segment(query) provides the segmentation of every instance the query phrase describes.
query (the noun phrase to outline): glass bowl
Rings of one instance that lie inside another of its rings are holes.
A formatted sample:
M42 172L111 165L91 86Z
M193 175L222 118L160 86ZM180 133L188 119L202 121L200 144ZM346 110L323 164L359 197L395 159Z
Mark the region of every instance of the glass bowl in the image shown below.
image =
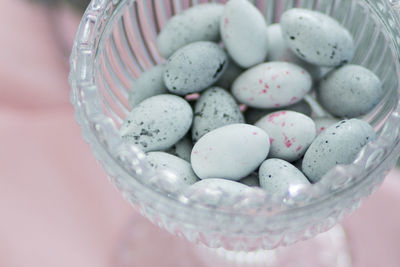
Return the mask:
M75 108L75 118L82 128L83 137L90 145L95 156L107 172L112 182L129 202L140 210L142 214L154 223L174 234L185 237L191 242L203 244L207 247L238 251L252 251L260 249L271 249L310 238L331 228L346 215L358 207L362 199L372 193L382 182L388 171L394 166L400 152L399 135L399 90L400 22L399 18L400 2L392 0L265 0L252 1L264 14L269 24L279 21L281 13L288 8L300 7L318 10L334 17L353 33L358 48L353 63L362 65L372 70L382 79L385 94L378 106L363 118L373 126L378 134L378 139L365 147L351 165L339 165L324 176L321 181L308 189L299 189L280 196L270 197L261 189L251 188L238 198L215 189L193 192L189 195L180 193L174 174L169 170L154 171L148 167L145 154L136 147L124 144L119 136L118 129L128 112L128 93L131 83L145 70L165 61L157 51L155 39L158 33L170 16L191 6L206 2L223 2L227 1L168 0L93 0L84 14L76 38L71 57L70 83L72 87L71 100Z

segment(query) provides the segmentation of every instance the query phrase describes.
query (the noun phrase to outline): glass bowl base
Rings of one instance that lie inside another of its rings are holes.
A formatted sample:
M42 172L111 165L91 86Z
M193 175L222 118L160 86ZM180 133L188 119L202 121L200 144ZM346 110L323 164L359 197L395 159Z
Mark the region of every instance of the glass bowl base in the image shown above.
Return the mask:
M204 266L215 266L226 267L230 266L245 267L311 267L315 266L322 267L351 267L351 255L344 229L339 224L324 234L323 233L310 240L299 242L287 247L282 247L272 250L259 250L252 252L243 252L229 251L222 248L216 249L212 249L199 245L198 250L200 257L204 262Z
M339 224L327 232L321 234L310 240L299 242L287 247L282 247L272 250L260 250L252 252L245 252L229 251L222 248L217 249L213 249L200 245L194 245L183 239L172 235L152 224L144 218L135 216L124 232L123 239L117 253L117 263L113 266L122 267L149 266L200 267L260 267L258 266L268 267L351 267L352 265L350 249L344 229Z

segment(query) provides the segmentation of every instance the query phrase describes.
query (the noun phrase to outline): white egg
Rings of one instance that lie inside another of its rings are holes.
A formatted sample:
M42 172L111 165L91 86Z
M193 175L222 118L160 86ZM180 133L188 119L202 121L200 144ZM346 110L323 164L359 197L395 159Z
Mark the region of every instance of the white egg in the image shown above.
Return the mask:
M332 67L347 63L351 61L354 55L355 49L354 41L352 36L348 30L342 26L334 19L320 12L304 9L294 8L283 12L280 23L284 37L292 51L303 60L309 63L321 66Z
M261 128L269 135L271 146L269 157L282 159L291 162L299 159L303 156L307 149L316 137L316 129L315 124L312 119L300 113L291 111L281 111L272 113L260 119L255 125L256 126Z
M288 162L280 159L269 159L263 162L259 170L259 174L260 184L263 189L269 194L274 195L281 195L293 193L301 188L310 186L310 183L304 174L294 166Z
M164 150L170 147L180 140L188 131L192 123L193 114L191 107L185 100L180 97L172 95L166 95L164 94L151 97L145 100L132 109L124 121L120 128L120 135L126 143L138 145L144 152L159 150Z
M131 108L135 107L138 104L149 97L161 94L164 94L168 92L163 80L164 69L164 65L158 65L142 73L132 84L129 93L128 100Z
M269 43L269 52L267 57L267 61L279 61L290 62L299 66L303 68L308 71L314 80L319 80L323 76L324 72L322 68L318 66L305 62L292 52L290 48L286 42L284 38L280 24L273 24L268 27L267 31Z
M196 42L186 45L178 50L168 59L164 74L164 81L166 86L171 93L182 95L199 92L207 88L217 81L224 72L228 64L228 58L224 50L217 44L210 42Z
M172 17L162 29L157 39L157 45L160 53L163 57L168 58L176 51L180 48L190 43L201 41L218 41L220 38L219 25L224 6L220 4L210 3L205 4L201 4L190 8L179 14Z
M193 184L199 180L193 171L190 163L180 158L170 154L163 152L149 152L147 155L147 159L150 165L150 167L156 171L162 168L167 169L175 173L177 178L181 180L184 184L189 185Z
M212 87L203 92L195 104L193 125L192 128L192 140L195 142L208 132L223 126L236 123L244 123L244 118L237 103L236 103L234 98L224 89L217 87Z
M352 119L350 120L344 120L333 125L324 131L316 138L307 151L304 157L302 165L302 169L306 176L313 182L319 181L323 175L338 164L351 164L354 160L359 152L367 143L376 139L376 135L373 128L366 122L358 119Z
M267 27L265 19L258 9L247 0L230 0L225 6L220 23L220 30L223 42L231 57L240 67L247 68L255 65L264 61L268 52L268 37L266 31Z
M373 109L379 102L383 96L382 84L379 78L371 71L361 66L355 65L346 65L332 71L324 78L320 82L317 91L319 103L332 114L339 117L353 118L364 115Z
M237 78L232 87L232 93L238 101L251 107L258 108L276 108L289 106L298 102L311 90L312 84L312 79L310 75L307 71L300 67L291 63L283 62L269 62L254 67L244 72Z
M191 161L193 169L197 176L202 179L211 178L222 178L232 180L240 180L256 170L261 163L268 155L270 145L268 136L261 128L246 124L231 124L214 130L200 138L193 148L191 155Z

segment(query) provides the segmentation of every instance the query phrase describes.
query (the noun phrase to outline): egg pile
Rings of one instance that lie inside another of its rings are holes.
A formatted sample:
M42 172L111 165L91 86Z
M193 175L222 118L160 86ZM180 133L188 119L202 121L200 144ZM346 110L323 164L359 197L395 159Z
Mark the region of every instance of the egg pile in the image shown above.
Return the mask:
M284 11L279 24L267 25L264 17L257 8L247 0L229 0L226 5L210 3L198 5L172 17L159 34L157 44L160 54L167 59L165 64L156 66L148 70L133 82L129 96L129 102L132 109L120 127L121 138L127 143L136 145L147 153L150 166L155 170L166 168L175 172L182 185L182 189L215 187L239 194L247 186L260 186L269 194L286 194L291 187L307 187L319 181L323 175L338 164L351 164L364 145L376 138L374 130L366 121L355 118L366 114L378 104L382 97L382 83L376 75L364 67L350 64L355 52L355 43L349 31L332 18L319 12L296 8ZM315 95L317 101L331 116L318 118L306 98Z

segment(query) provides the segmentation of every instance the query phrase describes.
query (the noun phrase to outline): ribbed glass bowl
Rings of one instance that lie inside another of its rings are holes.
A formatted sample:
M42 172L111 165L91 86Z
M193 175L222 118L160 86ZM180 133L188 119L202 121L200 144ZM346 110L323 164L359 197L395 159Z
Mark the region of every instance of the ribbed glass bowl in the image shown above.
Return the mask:
M129 111L127 98L131 83L145 70L165 61L157 51L155 39L158 33L170 16L191 6L206 2L225 2L227 1L162 0L93 0L83 17L76 38L71 57L70 83L72 87L71 100L75 108L76 121L81 125L84 139L90 144L95 156L105 169L114 185L121 191L124 197L154 223L174 234L186 237L190 241L204 244L212 248L223 247L229 250L244 250L269 249L307 239L334 226L339 220L359 206L362 199L370 194L380 185L388 171L394 166L400 152L399 137L399 74L400 38L399 1L389 0L259 0L253 2L265 16L269 24L279 21L281 13L288 8L300 7L318 10L334 17L354 34L357 50L353 63L362 65L372 70L382 79L385 94L379 105L364 118L375 128L379 137L363 149L353 164L345 166L338 166L323 177L322 181L306 190L301 190L280 196L268 197L262 189L251 189L238 198L213 189L183 195L179 193L173 174L167 170L155 172L148 168L145 154L135 147L123 143L118 133L118 128ZM202 204L204 200L210 200L208 205Z

